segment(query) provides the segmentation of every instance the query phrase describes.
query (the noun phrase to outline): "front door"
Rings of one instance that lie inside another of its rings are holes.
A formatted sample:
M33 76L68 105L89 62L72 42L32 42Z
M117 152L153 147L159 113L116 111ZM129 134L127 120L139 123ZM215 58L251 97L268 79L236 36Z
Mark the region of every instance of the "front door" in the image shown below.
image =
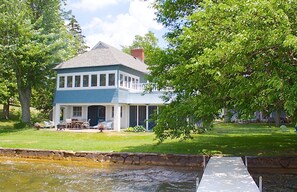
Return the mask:
M104 106L89 106L88 109L88 119L90 119L90 126L94 126L98 124L98 122L100 122L105 121L106 107Z

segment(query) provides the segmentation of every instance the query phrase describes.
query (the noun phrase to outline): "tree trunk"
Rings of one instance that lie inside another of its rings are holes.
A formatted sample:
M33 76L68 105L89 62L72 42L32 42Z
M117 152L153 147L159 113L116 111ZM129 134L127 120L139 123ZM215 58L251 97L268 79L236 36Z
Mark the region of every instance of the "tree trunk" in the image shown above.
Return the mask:
M31 93L31 87L26 87L24 88L18 88L19 93L20 105L21 103L22 116L21 118L22 122L26 123L30 123L31 121L30 116L30 109Z
M278 127L279 127L281 122L280 121L280 111L275 111L275 117L274 118L275 122L275 126Z
M9 100L8 98L7 104L3 104L3 118L7 120L8 118L9 120L9 111L10 105Z

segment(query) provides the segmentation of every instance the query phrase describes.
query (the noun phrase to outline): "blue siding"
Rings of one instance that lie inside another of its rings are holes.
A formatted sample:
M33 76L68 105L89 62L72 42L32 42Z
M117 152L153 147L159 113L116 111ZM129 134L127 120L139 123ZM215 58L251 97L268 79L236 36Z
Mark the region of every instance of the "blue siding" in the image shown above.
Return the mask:
M146 83L147 81L146 74L128 67L124 66L121 65L119 68L119 70L133 75L140 77L140 83Z
M98 90L70 90L56 91L55 96L54 104L59 103L117 103L118 101L118 91L115 89L102 89Z
M119 66L118 65L114 65L112 66L105 66L89 67L72 68L64 69L58 69L56 70L58 74L65 73L71 73L88 72L103 71L114 70L118 70L119 68Z

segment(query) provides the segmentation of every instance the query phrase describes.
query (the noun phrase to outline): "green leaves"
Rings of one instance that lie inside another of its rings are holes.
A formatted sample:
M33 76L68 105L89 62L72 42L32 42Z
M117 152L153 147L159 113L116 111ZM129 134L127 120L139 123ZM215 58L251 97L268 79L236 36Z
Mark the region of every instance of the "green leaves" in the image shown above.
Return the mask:
M235 109L239 114L248 115L258 110L270 111L278 111L285 110L292 118L297 118L296 97L297 68L296 49L297 22L297 1L261 0L239 1L234 0L216 1L206 0L199 4L200 9L188 11L187 23L177 36L169 40L171 44L166 52L173 58L167 59L167 64L162 63L158 66L151 68L153 74L157 81L152 78L152 82L159 83L162 78L162 87L171 87L177 95L171 99L177 102L176 106L183 105L189 107L185 112L188 116L194 114L196 120L202 120L210 118L215 119L218 111L222 108ZM167 127L173 127L169 121ZM157 125L159 131L163 128ZM182 125L180 129L186 129ZM159 60L165 63L166 60ZM172 103L171 107L176 108ZM168 3L171 1L163 1Z

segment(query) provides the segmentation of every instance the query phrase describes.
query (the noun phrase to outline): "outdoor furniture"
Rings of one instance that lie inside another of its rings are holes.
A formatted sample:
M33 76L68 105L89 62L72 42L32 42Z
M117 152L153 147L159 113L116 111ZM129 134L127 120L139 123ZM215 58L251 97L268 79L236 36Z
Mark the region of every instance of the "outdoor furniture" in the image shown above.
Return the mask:
M81 129L83 126L84 121L83 123L83 121L75 120L76 121L72 120L71 127L72 128L77 129Z
M53 121L44 121L44 126L42 127L47 128L53 128L55 126Z
M88 128L90 127L90 120L92 119L88 119L88 121L84 122L83 121L82 127L87 129Z
M71 128L72 126L72 119L66 119L66 128Z
M100 122L97 126L98 126L98 130L99 129L102 130L100 129L112 130L113 128L113 121L102 121L104 122Z
M60 130L62 130L66 128L66 125L64 124L58 124L57 127L57 131Z

